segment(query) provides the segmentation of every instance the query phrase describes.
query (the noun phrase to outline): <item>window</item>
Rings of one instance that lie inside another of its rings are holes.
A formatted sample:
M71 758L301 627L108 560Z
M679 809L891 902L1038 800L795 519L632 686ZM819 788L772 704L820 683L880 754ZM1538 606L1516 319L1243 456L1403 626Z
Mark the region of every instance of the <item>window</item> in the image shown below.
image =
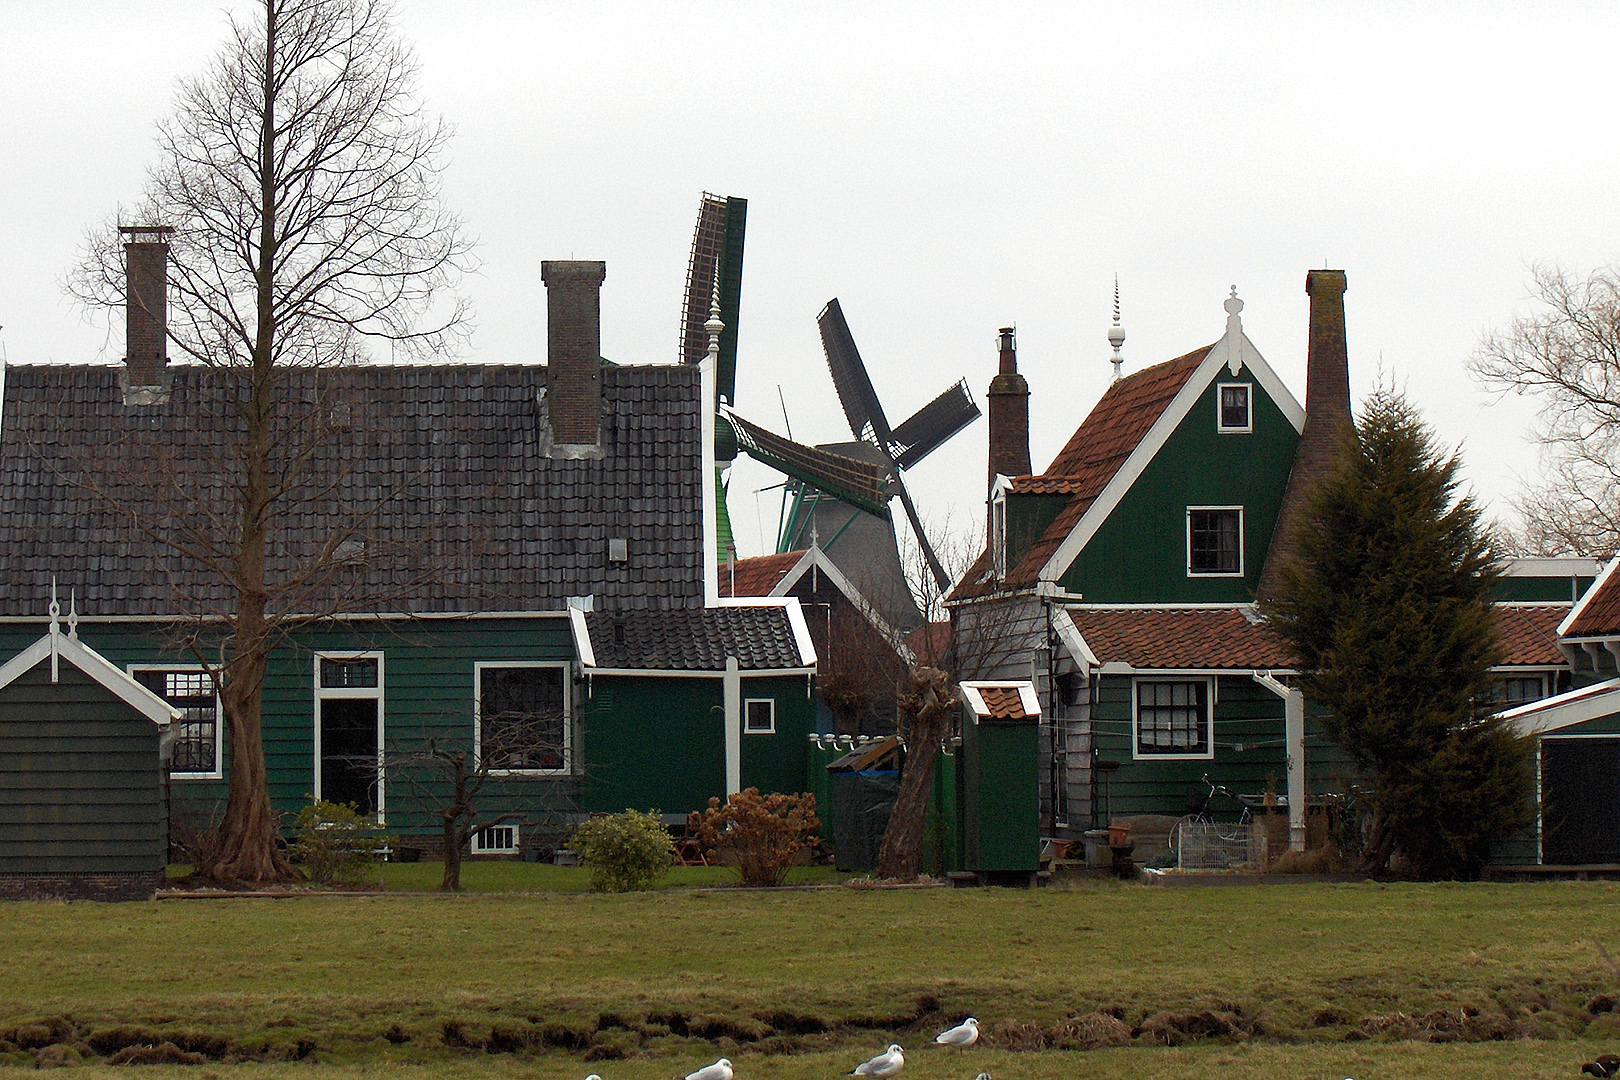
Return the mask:
M314 749L315 753L315 798L330 802L352 805L360 815L374 816L379 824L385 823L385 779L380 752L384 744L383 657L379 652L315 655Z
M1252 431L1251 384L1218 384L1218 406L1217 431L1225 433L1246 433Z
M471 838L471 849L474 854L516 854L519 850L519 834L517 825L497 825L482 828L475 831Z
M1243 576L1242 544L1242 507L1189 507L1187 513L1188 576Z
M774 717L775 705L774 699L747 699L744 703L744 731L748 733L775 733Z
M567 664L551 662L475 663L475 752L481 762L487 759L492 774L561 774L569 772L571 739L567 689Z
M1181 681L1142 680L1134 683L1136 723L1135 757L1173 757L1208 758L1213 756L1210 717L1210 685L1207 679Z
M1505 709L1539 700L1548 696L1545 676L1539 673L1525 676L1511 676L1492 682L1492 700L1501 704L1501 708Z
M991 503L991 539L992 555L995 578L999 581L1005 578L1007 569L1006 502L1004 495L998 493Z
M181 719L175 723L170 763L171 776L178 779L220 778L223 774L221 769L220 738L223 712L212 677L200 667L131 669L131 675L136 681L179 711Z

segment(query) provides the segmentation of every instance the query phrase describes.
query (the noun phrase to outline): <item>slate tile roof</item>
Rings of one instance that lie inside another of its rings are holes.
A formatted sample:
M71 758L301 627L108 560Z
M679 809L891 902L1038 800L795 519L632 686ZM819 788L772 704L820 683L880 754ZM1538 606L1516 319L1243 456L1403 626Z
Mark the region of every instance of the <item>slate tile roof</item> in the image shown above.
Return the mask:
M787 574L794 569L807 553L806 549L784 553L753 557L736 560L729 569L723 562L720 567L719 580L720 595L724 597L766 597Z
M665 612L633 611L620 614L598 611L585 614L585 622L597 668L704 671L724 671L726 656L736 656L742 671L808 667L802 658L786 607L774 605L699 609Z
M595 594L606 608L667 610L702 605L701 433L698 370L687 366L603 367L602 455L569 461L547 455L537 399L547 376L543 365L386 365L302 371L286 378L287 393L303 415L334 427L300 486L277 507L284 525L266 559L270 578L287 582L322 546L352 553L351 566L304 590L297 610L326 610L345 596L374 602L350 609L431 612L562 610L569 596ZM239 473L229 451L236 423L223 398L234 374L189 366L171 367L173 394L161 405L125 406L117 366L44 365L7 368L0 426L0 616L44 613L53 574L63 593L76 589L81 615L162 615L227 609L232 596L202 558L185 558L153 540L217 514L216 536L236 520L229 485ZM608 539L627 540L628 561L608 562Z
M1213 344L1169 361L1143 369L1112 384L1041 477L1020 478L1018 490L1070 494L1070 499L1048 528L1008 572L1001 587L1015 589L1034 585L1043 567L1207 356ZM991 554L985 550L950 595L954 601L996 592Z
M1500 605L1496 608L1498 631L1503 651L1502 664L1514 666L1565 666L1567 661L1557 648L1558 636L1557 627L1571 609L1571 604L1541 605Z
M1100 663L1121 662L1140 669L1291 669L1296 662L1286 647L1264 624L1251 621L1242 607L1202 608L1080 607L1066 608L1083 638Z
M1581 602L1577 614L1565 631L1565 636L1575 638L1620 636L1620 573L1615 573L1615 566L1611 563Z

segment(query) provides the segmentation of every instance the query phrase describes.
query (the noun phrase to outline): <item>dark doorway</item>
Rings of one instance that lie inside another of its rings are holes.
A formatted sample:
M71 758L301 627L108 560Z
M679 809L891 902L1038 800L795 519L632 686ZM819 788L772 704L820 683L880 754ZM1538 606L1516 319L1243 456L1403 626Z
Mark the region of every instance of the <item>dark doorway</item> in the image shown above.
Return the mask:
M1620 738L1542 738L1541 749L1542 857L1546 864L1579 865L1620 863Z
M378 701L371 698L360 699L326 698L321 703L321 798L327 802L351 804L362 814L375 815L377 807L378 753Z

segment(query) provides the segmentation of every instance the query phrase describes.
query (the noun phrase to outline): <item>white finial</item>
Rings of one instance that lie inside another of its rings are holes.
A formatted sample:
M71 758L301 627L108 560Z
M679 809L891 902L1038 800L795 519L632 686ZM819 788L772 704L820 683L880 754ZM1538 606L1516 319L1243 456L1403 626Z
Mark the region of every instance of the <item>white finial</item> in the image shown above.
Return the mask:
M59 680L59 671L58 646L60 630L59 623L60 606L57 597L57 589L56 580L53 575L51 590L51 599L49 607L50 622L49 627L49 634L51 641L51 682L55 685Z
M1223 304L1224 309L1228 314L1226 332L1223 342L1226 350L1226 362L1229 372L1235 377L1242 369L1242 353L1241 346L1243 339L1240 314L1244 306L1243 300L1238 298L1235 283L1231 288L1230 294Z
M819 533L818 524L812 515L811 528L811 533L812 547L819 547Z
M1121 323L1118 275L1116 273L1114 285L1113 320L1107 336L1112 349L1113 380L1118 381L1122 376L1123 359L1120 348L1127 337Z
M708 336L708 356L718 361L719 349L719 339L726 326L720 317L720 303L718 273L717 269L711 295L711 305L709 318L703 326Z
M73 640L77 640L77 635L76 631L78 620L76 609L76 589L70 592L70 607L68 619L68 637Z

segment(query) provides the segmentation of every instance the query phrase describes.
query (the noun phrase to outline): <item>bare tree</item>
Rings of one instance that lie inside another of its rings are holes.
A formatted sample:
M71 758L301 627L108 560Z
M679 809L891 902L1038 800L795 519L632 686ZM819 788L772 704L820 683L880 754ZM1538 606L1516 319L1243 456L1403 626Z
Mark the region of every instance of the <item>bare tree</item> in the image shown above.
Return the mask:
M1541 415L1534 433L1543 446L1545 468L1540 485L1515 500L1522 526L1514 540L1524 554L1609 555L1620 549L1620 267L1600 268L1584 278L1553 266L1536 266L1533 271L1533 311L1514 320L1505 330L1488 334L1470 362L1475 375L1487 386L1503 392L1535 395L1541 399Z
M345 467L321 451L346 424L340 381L311 376L311 370L353 364L381 345L398 355L419 356L445 351L464 335L466 311L452 291L471 259L460 221L439 206L439 181L448 128L424 112L415 95L414 59L392 30L388 5L377 0L262 0L253 21L231 18L228 40L205 72L180 84L174 115L159 125L160 158L133 213L134 221L172 227L167 335L171 344L189 360L217 371L209 386L225 432L213 461L148 462L141 496L170 508L159 520L135 521L138 530L218 579L226 601L174 591L195 619L224 627L210 638L231 745L229 796L211 876L254 883L295 874L275 848L276 826L267 787L259 717L269 654L300 620L354 608L345 569L364 548L365 526L385 495L357 509L302 551L279 544L292 501L335 501ZM123 250L111 228L93 234L69 289L87 304L115 309L125 304Z

